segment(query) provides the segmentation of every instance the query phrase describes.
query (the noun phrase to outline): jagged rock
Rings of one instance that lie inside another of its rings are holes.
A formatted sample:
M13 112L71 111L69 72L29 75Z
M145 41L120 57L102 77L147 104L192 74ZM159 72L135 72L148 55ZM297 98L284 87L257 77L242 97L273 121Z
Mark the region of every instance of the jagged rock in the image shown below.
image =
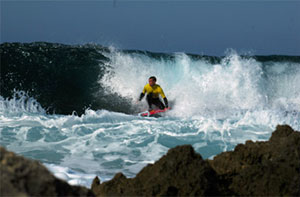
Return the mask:
M284 125L286 126L278 126L268 142L256 142L248 141L244 144L237 145L234 151L226 152L222 153L209 162L219 175L228 181L229 189L240 196L300 196L300 133L294 131L290 126Z
M0 196L95 196L89 189L83 187L77 186L71 186L66 182L56 178L41 164L37 161L30 160L23 157L15 154L6 150L2 147L0 147L0 173L1 177L0 190Z
M244 144L237 145L234 151L225 152L218 155L212 160L203 160L200 154L195 153L194 149L189 145L179 146L169 150L167 154L153 164L150 164L144 168L133 178L127 178L121 173L116 174L112 180L101 183L97 176L92 183L92 190L96 196L211 196L287 196L300 196L300 132L295 131L290 127L286 125L284 126L277 126L269 141L263 142L256 142L248 141ZM0 192L1 196L91 196L94 194L89 190L82 187L68 185L67 183L54 177L47 169L38 162L29 160L0 148L0 173L1 177Z
M179 146L169 150L167 154L153 164L150 164L141 170L135 178L127 178L121 173L116 174L112 180L103 183L96 177L92 186L92 191L98 196L210 196L208 195L220 196L300 196L300 132L293 131L288 125L283 126L278 126L268 142L256 142L248 141L244 144L237 145L234 151L224 152L217 156L212 160L203 160L201 155L197 154L190 145Z
M134 179L127 178L121 173L116 174L112 180L101 184L98 178L95 179L92 188L95 194L99 196L120 196L118 195L127 196L185 196L189 195L198 196L215 196L224 194L219 187L219 181L217 175L207 162L202 159L201 155L197 154L190 145L184 145L169 150L167 154L158 161L145 167Z

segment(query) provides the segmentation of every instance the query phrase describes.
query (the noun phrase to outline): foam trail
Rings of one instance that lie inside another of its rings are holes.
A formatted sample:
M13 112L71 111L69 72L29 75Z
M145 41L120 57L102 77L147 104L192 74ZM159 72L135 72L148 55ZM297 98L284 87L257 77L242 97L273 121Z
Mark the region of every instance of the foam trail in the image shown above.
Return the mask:
M0 113L2 114L9 115L7 114L15 115L25 113L36 113L45 114L45 110L42 107L38 102L37 100L31 97L26 93L23 91L17 91L15 90L13 95L11 99L8 98L4 99L1 95L0 98Z
M285 121L298 130L300 114L287 114L289 118L277 113L272 114L268 111L260 111L241 113L226 119L208 118L200 115L189 118L167 117L157 118L145 118L102 110L97 111L87 110L83 116L69 115L60 115L32 114L24 113L19 117L5 116L0 122L1 145L24 156L42 161L58 177L66 180L71 184L78 184L88 186L96 174L103 181L110 179L118 172L122 172L129 177L135 176L144 166L157 160L172 147L184 144L190 144L205 158L210 158L223 151L232 150L237 143L243 143L247 140L266 140L277 123Z
M92 184L93 179L96 177L96 174L88 174L80 172L75 171L67 167L64 167L53 164L45 164L47 163L44 164L56 177L66 181L71 185L81 185L90 188ZM106 181L110 179L102 177L101 177L99 178L103 181Z
M299 92L300 68L299 63L270 63L265 65L252 58L244 58L238 55L234 52L229 53L220 63L213 64L203 59L195 60L185 54L181 53L175 54L173 59L154 59L142 54L127 54L117 51L111 51L108 55L111 60L106 75L102 78L100 82L107 90L118 94L123 97L131 99L134 106L137 98L146 83L149 76L154 75L158 77L158 82L163 88L169 100L173 103L171 115L178 117L191 117L197 115L211 116L220 118L227 117L239 111L252 111L265 109L280 110L288 110L299 109L300 102ZM143 106L135 106L144 109L146 108L145 101Z
M243 143L247 140L260 141L267 140L278 124L288 124L296 130L300 130L300 80L300 64L296 62L267 62L263 63L248 57L242 57L233 52L229 54L220 61L213 63L202 58L195 59L183 53L172 54L169 59L164 56L154 58L146 54L138 53L126 53L115 50L111 50L105 54L111 61L105 63L105 72L99 83L107 95L116 94L131 101L133 107L139 112L147 108L145 100L136 106L135 102L147 81L149 76L154 75L158 78L158 82L163 88L173 109L161 118L144 118L132 115L105 110L87 110L80 116L75 114L70 115L48 114L35 99L19 90L11 99L0 97L0 144L10 150L30 158L36 159L44 163L57 176L66 180L72 184L80 184L88 186L96 174L102 181L110 179L118 172L122 172L128 177L134 177L146 164L154 162L167 152L169 148L184 144L190 144L205 158L210 158L223 151L231 150L239 143Z

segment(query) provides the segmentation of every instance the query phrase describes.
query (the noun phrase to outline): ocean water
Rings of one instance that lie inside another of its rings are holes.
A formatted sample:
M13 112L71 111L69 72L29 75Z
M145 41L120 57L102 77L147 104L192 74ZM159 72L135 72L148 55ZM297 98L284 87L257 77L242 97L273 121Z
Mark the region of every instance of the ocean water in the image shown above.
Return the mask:
M28 46L12 46L9 51L2 45L2 58L8 58L7 54L15 53L21 54L16 61L23 65L27 65L26 69L35 74L30 78L25 71L11 63L13 60L4 62L1 73L0 122L0 144L8 149L26 157L41 161L56 176L74 185L82 185L90 187L94 177L99 176L102 181L110 180L116 172L122 172L128 177L133 177L145 166L156 161L171 148L178 145L189 144L204 158L212 158L221 152L233 150L238 143L243 143L247 140L260 141L267 141L278 124L287 124L296 130L300 131L300 58L284 56L242 56L231 50L223 57L214 57L191 55L183 53L164 54L136 51L124 51L111 48L95 48L94 46L76 47L89 55L91 48L101 55L93 57L97 63L93 61L77 65L57 62L58 48L66 51L70 50L67 46L47 45L42 43ZM138 113L147 109L146 101L137 102L138 97L148 79L152 75L156 76L168 99L172 109L159 118L149 117L138 117ZM80 56L81 52L75 52L64 57L79 62L74 56ZM56 91L58 87L68 87L63 91ZM45 56L55 47L51 56ZM58 65L60 69L49 69ZM48 49L46 54L41 48ZM87 68L92 72L86 73ZM90 101L83 105L83 101Z

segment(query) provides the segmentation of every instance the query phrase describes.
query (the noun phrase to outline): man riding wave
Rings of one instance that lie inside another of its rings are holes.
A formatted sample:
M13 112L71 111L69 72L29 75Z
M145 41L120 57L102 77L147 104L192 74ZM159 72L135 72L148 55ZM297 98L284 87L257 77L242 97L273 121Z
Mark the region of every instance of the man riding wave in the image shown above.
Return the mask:
M147 94L146 99L149 106L149 111L153 110L152 109L152 104L153 104L158 107L158 108L164 110L162 109L168 108L168 101L160 85L156 84L156 77L152 76L149 79L149 83L146 85L145 85L143 90L141 94L140 93L139 101L141 101L147 92ZM159 98L159 96L160 94L164 101L164 105Z

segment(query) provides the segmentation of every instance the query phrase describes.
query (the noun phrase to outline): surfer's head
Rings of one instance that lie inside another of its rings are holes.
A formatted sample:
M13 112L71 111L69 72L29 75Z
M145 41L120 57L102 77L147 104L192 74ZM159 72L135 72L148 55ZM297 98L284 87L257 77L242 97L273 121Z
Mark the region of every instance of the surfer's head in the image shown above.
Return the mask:
M155 76L151 76L149 79L149 85L152 86L156 84L156 77Z

